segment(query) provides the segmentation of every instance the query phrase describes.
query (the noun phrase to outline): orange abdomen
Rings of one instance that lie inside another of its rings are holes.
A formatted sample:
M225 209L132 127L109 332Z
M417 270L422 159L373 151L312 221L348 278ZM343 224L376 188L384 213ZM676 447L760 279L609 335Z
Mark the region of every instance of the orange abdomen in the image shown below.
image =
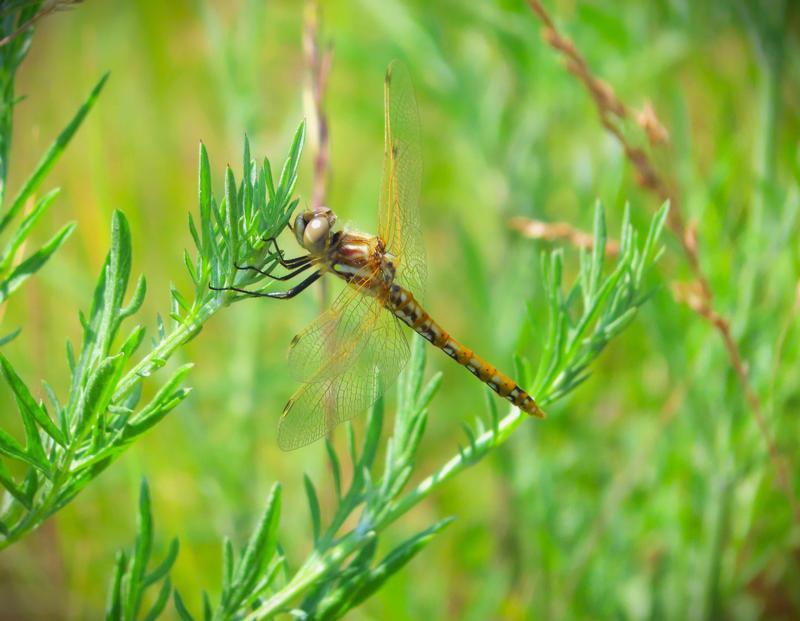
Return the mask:
M499 395L527 413L539 417L544 417L544 413L529 394L517 385L515 381L495 368L471 350L465 347L453 338L435 322L416 300L411 292L393 283L388 298L385 302L387 309L431 343L466 368Z

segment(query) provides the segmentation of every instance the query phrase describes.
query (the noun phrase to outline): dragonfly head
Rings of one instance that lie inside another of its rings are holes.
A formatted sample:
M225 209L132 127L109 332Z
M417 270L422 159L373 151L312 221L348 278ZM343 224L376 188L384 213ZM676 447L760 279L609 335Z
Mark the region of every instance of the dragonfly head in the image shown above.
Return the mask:
M336 216L332 210L327 207L321 206L311 210L307 210L297 216L295 220L293 230L298 243L312 254L321 254L325 249L332 232L333 227L336 221Z

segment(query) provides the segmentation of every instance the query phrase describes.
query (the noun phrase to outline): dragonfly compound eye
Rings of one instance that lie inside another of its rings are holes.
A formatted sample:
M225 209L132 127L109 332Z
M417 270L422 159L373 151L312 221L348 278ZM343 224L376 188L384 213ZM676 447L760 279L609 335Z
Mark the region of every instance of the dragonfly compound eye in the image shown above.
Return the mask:
M295 236L298 243L302 246L304 246L304 240L303 238L307 223L304 214L299 214L296 218L294 223L293 230Z
M325 244L328 238L330 231L330 224L328 218L324 216L316 216L309 221L304 230L303 235L303 246L311 252L318 252L324 250Z

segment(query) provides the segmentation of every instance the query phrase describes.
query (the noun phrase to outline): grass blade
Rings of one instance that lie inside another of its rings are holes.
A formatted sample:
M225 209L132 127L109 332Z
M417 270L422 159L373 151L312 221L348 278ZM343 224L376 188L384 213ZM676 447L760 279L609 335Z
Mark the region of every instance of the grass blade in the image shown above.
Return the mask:
M42 158L31 175L26 181L13 201L9 209L0 220L0 232L4 231L10 222L22 208L26 201L38 187L44 178L54 165L94 104L110 74L105 73L95 86L87 99L79 109L73 118L51 145Z
M71 223L64 227L41 248L16 266L11 272L8 277L0 286L0 303L4 302L12 292L14 292L26 280L44 266L44 265L61 246L73 231L75 227L75 223Z

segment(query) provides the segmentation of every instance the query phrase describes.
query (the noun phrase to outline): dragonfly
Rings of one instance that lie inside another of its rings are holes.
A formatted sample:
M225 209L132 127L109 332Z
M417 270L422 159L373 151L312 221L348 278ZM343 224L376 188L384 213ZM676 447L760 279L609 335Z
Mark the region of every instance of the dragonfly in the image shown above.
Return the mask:
M404 65L394 60L387 69L384 86L384 154L377 236L347 229L335 231L336 215L328 206L312 207L297 215L291 228L299 245L307 254L287 260L274 237L266 241L274 245L278 260L288 273L271 277L286 281L313 269L312 273L287 291L257 292L235 287L223 288L256 297L287 299L295 297L328 273L348 283L327 310L293 339L288 352L288 370L303 383L285 405L278 428L278 445L284 450L293 450L327 435L336 425L368 409L399 374L411 353L404 323L522 411L542 418L544 414L533 398L513 380L451 336L423 307L413 292L423 293L427 270L419 211L422 165L418 111L411 78ZM254 266L237 266L241 269L259 269Z

